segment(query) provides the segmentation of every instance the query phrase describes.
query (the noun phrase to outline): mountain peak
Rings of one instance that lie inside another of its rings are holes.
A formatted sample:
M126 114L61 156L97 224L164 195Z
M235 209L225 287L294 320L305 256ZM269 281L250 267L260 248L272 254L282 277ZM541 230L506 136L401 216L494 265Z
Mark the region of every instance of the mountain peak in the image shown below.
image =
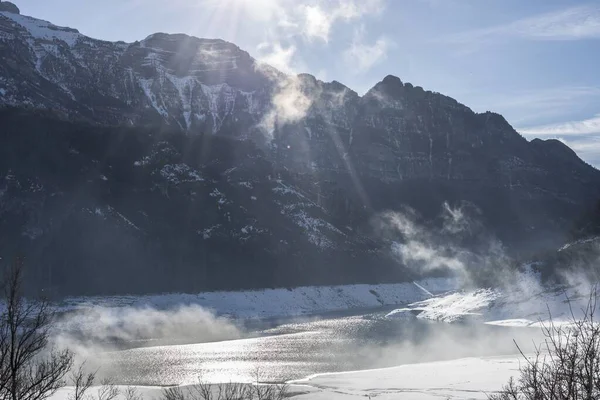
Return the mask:
M366 94L385 95L391 98L398 98L404 91L404 85L402 81L397 77L393 75L387 75L383 80L379 82L371 89Z
M226 41L222 39L200 38L183 33L173 33L157 32L149 35L144 39L140 42L148 42L165 40L168 41L189 41L197 44L206 45L224 45L231 46L237 48L237 46L232 43Z
M313 85L316 85L318 82L317 78L315 76L308 73L299 73L297 76L298 79L304 82L309 83Z
M403 85L403 84L400 78L396 76L392 75L388 75L380 82L386 85L393 85L397 86L399 85Z
M554 138L548 139L543 139L535 138L531 140L531 144L537 148L542 149L546 152L548 157L554 157L558 159L564 159L580 161L576 153L562 141Z
M20 14L20 11L18 7L13 3L6 1L2 1L0 0L0 12L5 12L17 14Z

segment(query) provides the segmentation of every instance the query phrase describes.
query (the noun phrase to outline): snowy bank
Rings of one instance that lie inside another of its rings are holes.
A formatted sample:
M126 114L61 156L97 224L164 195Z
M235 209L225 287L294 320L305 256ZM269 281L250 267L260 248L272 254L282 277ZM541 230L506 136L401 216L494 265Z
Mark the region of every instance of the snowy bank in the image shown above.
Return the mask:
M304 393L294 398L301 400L340 400L362 398L375 398L379 400L400 399L420 400L439 399L487 399L488 395L500 390L510 377L518 375L519 361L517 357L487 357L483 358L468 358L449 361L415 364L383 369L319 375L300 381L293 382L291 392Z
M116 308L121 307L167 309L183 306L198 306L210 310L218 315L229 316L236 318L262 318L305 315L341 310L406 304L423 300L434 295L457 289L458 281L448 278L433 278L414 282L370 285L366 284L316 287L318 286L301 287L290 289L268 289L248 291L212 292L193 294L176 293L140 296L76 297L68 298L58 305L60 311L75 311L99 307Z
M519 359L515 357L495 357L467 358L455 360L406 365L390 368L371 370L316 375L302 380L290 382L289 393L299 400L340 400L362 398L376 398L380 400L396 399L424 400L443 399L487 399L487 395L500 390L510 377L518 375ZM159 399L163 388L159 387L138 387L137 389L144 399ZM58 391L50 400L65 400L72 398L73 388L67 387ZM88 394L96 395L98 388L92 388ZM115 400L125 400L122 395ZM126 387L120 387L122 391Z
M573 282L568 286L542 286L536 276L524 274L519 281L519 285L505 289L480 289L468 291L460 291L432 297L393 311L388 314L387 318L417 318L442 322L451 322L474 321L493 325L517 327L539 327L540 322L548 320L549 316L557 323L568 323L574 314L578 318L588 301L593 288L588 281Z

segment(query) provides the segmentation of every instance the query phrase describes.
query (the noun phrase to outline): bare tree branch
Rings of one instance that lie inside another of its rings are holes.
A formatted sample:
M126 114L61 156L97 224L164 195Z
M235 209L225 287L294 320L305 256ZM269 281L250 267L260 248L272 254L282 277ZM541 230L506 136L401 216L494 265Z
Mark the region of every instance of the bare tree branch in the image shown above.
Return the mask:
M17 258L14 263L5 273L2 285L5 308L0 316L0 400L43 400L55 393L60 387L64 386L64 378L73 365L73 354L67 350L56 351L48 348L49 331L53 318L53 313L48 303L42 300L26 300L22 295L22 282L24 263L23 258Z
M101 385L98 391L98 400L114 400L118 395L119 397L120 391L119 389L111 380L105 379L101 382Z
M83 400L85 397L87 391L93 386L95 379L95 373L87 373L85 370L85 362L79 366L79 368L71 373L71 383L74 388L74 392L70 399L75 400Z
M527 357L515 341L515 343L522 358L526 360L525 364L520 367L520 375L517 381L511 378L498 394L487 396L492 400L591 400L600 399L600 326L595 320L595 315L598 297L597 287L594 287L588 299L587 305L582 309L583 317L577 319L570 300L567 296L571 318L570 323L566 326L556 325L548 308L549 318L547 322L541 322L541 328L544 338L543 346L534 346L533 357Z
M125 399L126 400L142 400L142 398L140 394L137 389L131 386L128 386L124 391L123 395Z

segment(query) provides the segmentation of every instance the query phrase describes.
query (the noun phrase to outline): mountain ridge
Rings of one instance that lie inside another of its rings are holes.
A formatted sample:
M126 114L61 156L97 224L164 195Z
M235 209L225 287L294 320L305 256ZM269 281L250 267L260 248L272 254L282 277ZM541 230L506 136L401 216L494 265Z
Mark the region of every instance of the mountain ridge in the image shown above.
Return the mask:
M235 44L219 38L201 38L183 33L173 33L157 32L149 35L143 39L132 42L118 41L115 42L92 38L81 34L77 29L66 27L57 26L48 21L38 19L34 17L6 12L0 12L5 18L11 19L19 25L18 21L29 20L41 22L47 24L48 29L78 34L80 37L63 40L59 37L56 37L71 47L79 40L90 40L110 44L116 46L126 45L129 47L140 45L145 48L163 50L162 48L156 48L144 45L149 41L158 39L194 41L205 44L212 44L217 43L232 48L252 60L253 65L256 69L260 69L263 64L265 68L274 69L266 64L259 63L248 53ZM426 90L419 86L414 86L409 83L404 84L399 77L390 74L386 76L378 82L362 96L348 86L335 80L328 82L322 81L309 73L299 73L296 75L286 75L290 79L310 80L319 85L337 86L339 88L347 90L361 99L368 95L373 91L381 87L388 87L394 84L402 90L405 86L418 92L423 92L423 94L435 95L439 96L447 101L472 111L468 106L438 92ZM485 114L490 112L478 113L473 111L476 115ZM26 25L22 25L23 28L28 29ZM281 72L277 71L278 74L285 75Z
M7 258L19 250L29 255L37 275L33 283L38 289L58 285L60 294L119 293L129 291L200 290L408 280L425 273L422 260L417 263L396 252L394 244L408 239L401 226L382 227L381 220L392 213L413 212L431 231L441 231L451 209L455 217L471 212L480 224L461 224L449 238L483 257L491 242L498 239L510 255L522 256L564 244L575 220L600 199L600 173L554 141L526 140L499 113L477 113L454 99L387 75L362 96L338 81L324 82L309 74L287 75L261 64L237 46L226 41L157 33L134 43L100 41L35 18L0 11L0 173L0 255ZM148 281L129 286L117 277L146 276Z

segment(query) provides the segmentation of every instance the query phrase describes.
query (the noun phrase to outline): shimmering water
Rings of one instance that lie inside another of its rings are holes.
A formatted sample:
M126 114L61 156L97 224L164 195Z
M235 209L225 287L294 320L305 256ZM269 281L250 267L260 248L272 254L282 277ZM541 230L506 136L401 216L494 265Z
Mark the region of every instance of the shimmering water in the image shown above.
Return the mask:
M111 377L118 384L161 385L194 383L200 377L207 382L253 381L257 375L263 382L279 382L301 378L318 373L375 368L416 362L485 355L510 354L515 352L513 338L520 338L524 342L530 342L533 331L525 329L512 329L480 325L452 325L426 322L415 319L405 320L390 320L383 317L386 312L381 311L350 315L331 315L300 321L284 321L265 329L248 329L243 339L206 343L176 344L140 347L100 354L103 374Z

